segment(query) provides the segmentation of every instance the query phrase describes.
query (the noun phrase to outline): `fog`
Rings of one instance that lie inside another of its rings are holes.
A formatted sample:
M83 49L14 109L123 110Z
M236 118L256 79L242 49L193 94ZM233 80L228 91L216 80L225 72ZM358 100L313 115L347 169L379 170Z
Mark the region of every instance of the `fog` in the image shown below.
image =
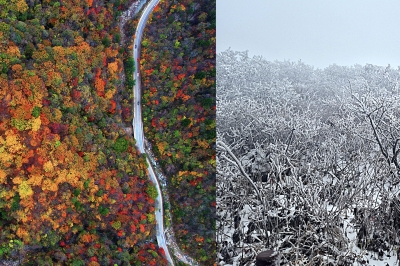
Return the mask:
M400 22L400 17L397 13L400 9L400 1L377 0L358 0L348 1L344 0L326 1L310 0L304 1L274 0L270 1L260 0L247 1L231 0L217 0L217 53L230 49L237 51L249 50L249 55L261 55L268 60L287 60L296 61L300 60L307 64L312 65L318 68L323 68L333 64L342 65L366 64L366 63L383 66L390 65L396 69L400 64L400 35L398 29Z

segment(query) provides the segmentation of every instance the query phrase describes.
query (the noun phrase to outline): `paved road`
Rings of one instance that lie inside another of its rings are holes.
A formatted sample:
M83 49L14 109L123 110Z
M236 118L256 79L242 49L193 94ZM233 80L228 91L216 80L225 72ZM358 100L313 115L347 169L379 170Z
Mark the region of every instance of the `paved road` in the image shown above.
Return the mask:
M143 12L138 24L135 35L136 37L134 41L133 56L135 63L135 69L134 78L137 80L134 88L134 116L133 123L134 137L138 148L141 153L145 153L144 144L144 139L141 104L141 85L139 75L140 66L138 62L140 55L140 46L144 27L152 10L159 0L151 0ZM155 205L156 231L158 246L163 248L167 259L170 265L174 265L174 263L169 252L166 241L164 230L164 223L163 219L164 215L162 194L159 183L149 160L146 159L149 166L148 169L150 180L156 185L158 196L155 201Z

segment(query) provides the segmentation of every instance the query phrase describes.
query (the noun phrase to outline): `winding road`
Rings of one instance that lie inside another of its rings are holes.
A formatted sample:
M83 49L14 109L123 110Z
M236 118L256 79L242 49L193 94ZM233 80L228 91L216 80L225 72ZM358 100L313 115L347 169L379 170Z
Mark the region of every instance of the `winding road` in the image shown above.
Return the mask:
M134 136L138 150L142 153L145 153L144 144L144 139L141 104L141 85L139 75L140 65L138 61L140 57L140 46L144 27L152 10L159 0L151 0L143 12L138 24L135 34L133 52L133 56L135 64L135 68L134 79L136 79L136 83L134 87L134 111L133 128ZM151 182L156 185L158 195L155 201L156 232L158 245L164 249L166 257L170 265L174 265L171 255L167 246L164 230L164 219L163 221L164 213L162 193L160 185L150 162L148 158L146 158L148 165L148 171Z
M179 247L176 242L172 228L168 228L167 232L165 231L164 224L164 207L161 188L159 181L150 160L155 161L151 151L146 152L145 147L143 128L141 104L141 85L139 73L140 69L139 59L140 61L140 46L144 28L150 14L155 6L158 4L159 0L150 0L150 1L144 10L140 18L135 34L133 52L133 56L135 64L135 72L133 77L136 81L134 88L134 97L133 102L134 108L134 116L132 124L134 137L136 141L136 145L140 153L147 155L146 159L148 166L148 171L151 182L155 185L158 193L155 203L156 232L157 238L158 246L164 249L167 261L170 265L175 266L174 262L170 254L170 250L172 250L175 256L179 261L192 266L198 266L199 264L192 258L183 252ZM168 240L166 237L166 232L168 235Z

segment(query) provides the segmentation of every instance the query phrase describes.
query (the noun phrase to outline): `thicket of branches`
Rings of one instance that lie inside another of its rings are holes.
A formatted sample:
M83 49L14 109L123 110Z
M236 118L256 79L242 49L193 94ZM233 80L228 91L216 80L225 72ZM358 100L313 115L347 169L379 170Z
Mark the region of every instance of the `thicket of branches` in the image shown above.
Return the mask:
M246 52L236 52L228 50L217 55L217 230L218 264L223 265L250 265L259 251L267 249L277 250L281 255L281 263L288 265L348 265L356 262L367 263L368 258L389 256L398 248L400 224L399 191L400 116L399 91L400 72L390 67L380 67L371 65L346 67L333 65L323 70L315 69L301 62L270 62L258 57L249 58Z

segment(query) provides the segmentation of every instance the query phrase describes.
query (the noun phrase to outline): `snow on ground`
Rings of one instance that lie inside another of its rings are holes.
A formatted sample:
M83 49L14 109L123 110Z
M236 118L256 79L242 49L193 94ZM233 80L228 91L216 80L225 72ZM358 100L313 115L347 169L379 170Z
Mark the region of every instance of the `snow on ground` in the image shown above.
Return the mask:
M385 252L384 253L383 257L379 258L378 253L372 251L366 250L362 250L356 246L357 241L356 236L357 238L357 230L354 225L350 222L354 219L353 213L349 210L347 210L347 219L344 219L346 215L341 215L344 221L344 230L346 233L347 237L350 241L350 249L358 258L354 265L360 265L383 266L397 266L397 255L395 250L389 251L389 253Z
M355 218L351 210L347 209L340 215L343 220L343 233L349 240L348 252L353 254L356 259L353 265L390 266L397 266L398 265L396 250L394 249L388 252L384 252L384 255L380 258L377 252L367 250L363 250L357 247L357 232L359 228L354 224ZM231 263L227 263L222 261L217 265L229 266L230 265L234 266L240 265L240 259L243 257L247 257L257 254L265 249L262 242L249 244L241 242L237 244L236 252ZM242 232L246 232L250 221L254 220L254 213L262 210L259 205L256 208L252 207L248 204L245 204L240 212L241 220ZM225 236L224 240L228 241L230 245L234 245L231 237L235 231L233 224L233 217L232 217L226 221L228 225L224 227L223 232ZM333 260L327 256L323 256L325 263L333 262ZM335 207L331 205L327 205L326 207L328 211L335 211ZM277 213L270 210L267 213L272 217L277 216ZM222 216L228 217L229 213L226 211L221 211ZM256 262L252 261L244 265L254 266ZM277 195L278 200L284 200L283 196ZM300 260L298 264L291 264L294 265L307 265L307 263L302 264ZM261 232L257 232L251 235L254 236ZM281 239L278 243L282 243ZM221 260L223 258L219 255Z

